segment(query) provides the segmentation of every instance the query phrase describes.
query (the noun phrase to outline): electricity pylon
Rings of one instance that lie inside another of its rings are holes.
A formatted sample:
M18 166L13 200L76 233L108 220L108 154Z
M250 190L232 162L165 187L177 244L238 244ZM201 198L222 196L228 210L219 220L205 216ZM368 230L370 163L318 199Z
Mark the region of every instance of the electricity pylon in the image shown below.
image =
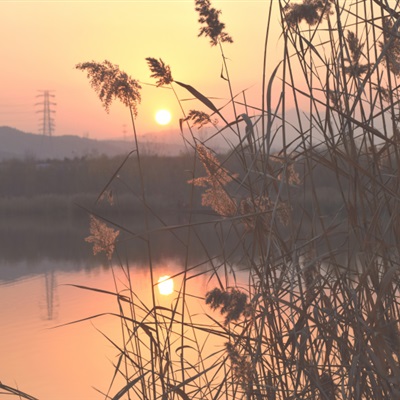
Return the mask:
M50 107L56 105L56 103L52 102L50 99L56 96L50 92L54 91L46 90L39 90L40 94L35 97L43 97L43 101L35 104L36 105L42 105L43 109L37 111L37 113L42 113L43 117L42 116L40 128L43 135L51 136L54 131L54 120L51 115L51 114L56 112Z
M45 275L46 298L47 312L47 318L48 320L52 320L54 316L54 299L56 283L56 279L54 270L49 271L51 272L46 272Z

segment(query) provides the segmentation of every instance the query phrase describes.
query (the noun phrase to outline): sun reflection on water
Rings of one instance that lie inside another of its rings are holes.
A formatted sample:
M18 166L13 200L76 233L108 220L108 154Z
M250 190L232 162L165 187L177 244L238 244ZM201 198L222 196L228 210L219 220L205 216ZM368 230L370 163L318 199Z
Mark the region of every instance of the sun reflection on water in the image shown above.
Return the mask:
M158 288L161 295L169 295L173 293L174 289L174 283L172 278L168 275L163 275L165 276L161 276L158 280Z

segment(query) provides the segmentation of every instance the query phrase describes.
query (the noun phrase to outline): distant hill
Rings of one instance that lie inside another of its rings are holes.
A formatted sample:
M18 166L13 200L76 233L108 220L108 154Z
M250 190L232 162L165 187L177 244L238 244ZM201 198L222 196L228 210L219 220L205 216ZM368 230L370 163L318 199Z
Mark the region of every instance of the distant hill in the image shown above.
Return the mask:
M26 133L14 128L3 126L0 129L0 161L11 159L20 159L33 158L38 160L71 158L87 156L93 156L106 155L111 157L116 155L125 154L134 149L134 145L132 141L120 140L98 140L80 137L72 135L56 136L51 137L37 134ZM165 143L151 142L147 140L141 143L142 148L142 152L153 154L166 155L177 155L183 150L183 146L173 143Z

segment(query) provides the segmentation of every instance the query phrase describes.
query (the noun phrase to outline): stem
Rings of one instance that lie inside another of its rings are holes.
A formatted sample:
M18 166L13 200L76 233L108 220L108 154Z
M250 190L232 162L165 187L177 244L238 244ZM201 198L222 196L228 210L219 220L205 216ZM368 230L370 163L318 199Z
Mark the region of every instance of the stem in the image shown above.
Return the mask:
M238 119L237 112L235 104L233 92L231 82L229 75L229 71L227 66L226 59L221 41L218 41L222 57L227 80L231 99L234 113L235 120L237 120ZM240 132L238 124L237 125L237 134L240 139Z
M157 321L157 315L155 291L155 285L151 246L149 235L150 230L148 214L148 205L146 199L144 181L142 170L141 160L134 115L132 106L129 107L136 148L141 190L141 196L144 206L144 211L145 233L143 237L147 245L147 250L149 263L151 291L155 324L156 336L157 343L160 343L159 327ZM153 398L156 398L156 394L157 392L155 383L158 379L155 370L156 361L153 356L151 358L153 393ZM162 363L162 352L152 349L152 354L157 353L159 356L159 364L161 369ZM164 380L161 378L161 383L163 388L163 392L165 391Z

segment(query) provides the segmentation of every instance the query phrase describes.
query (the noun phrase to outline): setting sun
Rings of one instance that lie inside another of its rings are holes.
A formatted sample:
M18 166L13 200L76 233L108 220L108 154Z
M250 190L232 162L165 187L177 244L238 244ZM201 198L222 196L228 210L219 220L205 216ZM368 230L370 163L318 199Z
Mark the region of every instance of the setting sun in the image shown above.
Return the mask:
M156 122L161 125L167 125L171 120L171 113L167 110L163 109L158 111L155 116Z
M171 276L165 275L167 276L161 276L158 281L158 285L159 291L161 295L168 295L172 293L174 288L173 280L169 277Z

